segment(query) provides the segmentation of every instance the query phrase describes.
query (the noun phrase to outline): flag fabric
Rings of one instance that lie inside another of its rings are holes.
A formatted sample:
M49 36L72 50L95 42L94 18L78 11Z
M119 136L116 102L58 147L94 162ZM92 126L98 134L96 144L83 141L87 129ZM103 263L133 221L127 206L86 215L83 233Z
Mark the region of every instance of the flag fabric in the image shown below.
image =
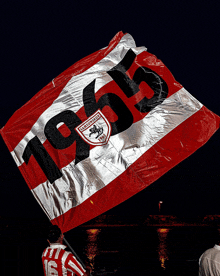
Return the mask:
M1 130L1 134L16 163L34 196L52 223L57 225L65 232L97 216L121 203L148 186L207 142L219 127L220 118L204 106L183 88L174 78L166 66L144 47L136 47L135 42L131 35L120 32L110 42L108 46L84 58L73 65L53 80L15 113Z

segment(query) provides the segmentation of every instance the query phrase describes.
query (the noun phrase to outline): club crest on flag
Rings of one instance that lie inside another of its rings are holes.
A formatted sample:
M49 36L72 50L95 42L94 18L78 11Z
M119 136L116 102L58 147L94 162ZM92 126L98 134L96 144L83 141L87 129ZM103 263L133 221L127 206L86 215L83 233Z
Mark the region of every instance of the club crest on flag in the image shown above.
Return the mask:
M103 145L107 144L111 134L111 126L107 119L101 111L102 110L98 110L85 121L75 128L75 129L82 139L88 143L88 144L96 146Z

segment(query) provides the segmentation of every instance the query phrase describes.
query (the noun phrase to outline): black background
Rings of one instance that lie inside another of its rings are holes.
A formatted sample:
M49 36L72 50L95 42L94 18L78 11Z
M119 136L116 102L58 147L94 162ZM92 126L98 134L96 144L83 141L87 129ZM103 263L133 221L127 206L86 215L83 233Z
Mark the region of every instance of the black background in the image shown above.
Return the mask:
M189 92L208 108L217 114L220 114L219 101L219 62L220 58L219 47L219 28L220 22L218 1L81 1L40 1L17 1L1 1L1 12L0 16L1 28L1 72L0 127L4 126L13 113L23 105L54 78L78 60L106 46L118 31L130 33L136 42L136 46L146 46L148 50L162 60L172 73L177 81L183 85ZM220 149L219 144L220 132L218 131L205 145L146 189L118 206L107 212L107 214L118 214L128 216L158 214L158 201L163 200L162 213L183 217L195 217L214 214L220 214L220 206L219 202L220 190L219 182L220 178L219 165ZM40 219L45 219L46 216L32 195L2 139L0 139L1 158L0 185L0 216L5 217Z

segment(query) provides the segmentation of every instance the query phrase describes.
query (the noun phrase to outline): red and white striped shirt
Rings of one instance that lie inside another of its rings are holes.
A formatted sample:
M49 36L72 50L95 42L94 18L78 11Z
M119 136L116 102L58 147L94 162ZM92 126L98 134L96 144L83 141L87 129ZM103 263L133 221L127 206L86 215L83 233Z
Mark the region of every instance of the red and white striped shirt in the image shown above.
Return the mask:
M59 276L72 276L76 274L76 275L80 276L84 275L85 271L85 270L82 266L77 260L72 253L64 250L66 247L65 245L54 243L55 244L50 244L50 246L45 249L42 255L42 259L44 271L45 276L50 276L54 275Z

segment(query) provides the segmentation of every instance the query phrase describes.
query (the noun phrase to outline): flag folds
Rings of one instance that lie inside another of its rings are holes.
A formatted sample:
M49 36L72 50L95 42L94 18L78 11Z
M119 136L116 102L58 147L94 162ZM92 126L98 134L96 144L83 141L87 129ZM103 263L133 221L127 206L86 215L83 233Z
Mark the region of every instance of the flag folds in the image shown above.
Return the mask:
M66 70L40 91L28 102L18 110L14 114L1 130L1 134L16 163L34 196L52 223L57 225L65 232L87 221L119 204L148 186L173 167L193 153L209 139L219 127L220 118L204 106L180 85L163 63L147 51L146 47L137 47L131 35L120 32L110 41L108 46L82 59Z

